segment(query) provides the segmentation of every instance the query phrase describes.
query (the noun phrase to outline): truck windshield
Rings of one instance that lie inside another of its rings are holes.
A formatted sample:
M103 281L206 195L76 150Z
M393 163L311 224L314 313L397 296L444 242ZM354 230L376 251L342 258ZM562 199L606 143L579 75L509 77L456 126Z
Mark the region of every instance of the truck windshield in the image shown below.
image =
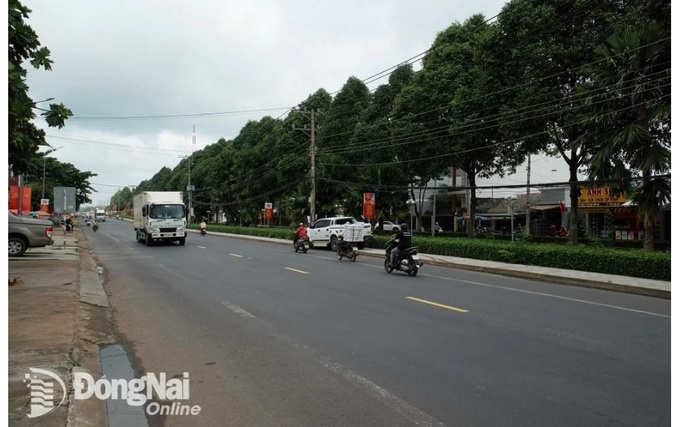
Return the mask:
M180 219L184 218L185 214L184 205L158 205L151 205L149 215L150 218L157 219Z

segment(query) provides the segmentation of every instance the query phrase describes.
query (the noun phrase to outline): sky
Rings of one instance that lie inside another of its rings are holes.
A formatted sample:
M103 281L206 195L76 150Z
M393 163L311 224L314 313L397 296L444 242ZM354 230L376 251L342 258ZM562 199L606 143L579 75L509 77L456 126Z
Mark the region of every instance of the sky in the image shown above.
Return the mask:
M439 33L455 22L462 22L477 12L490 19L501 11L504 0L380 1L231 1L119 0L108 2L85 0L22 0L32 11L27 22L36 32L42 45L51 49L52 71L29 69L27 80L31 97L37 101L51 98L71 109L74 114L63 129L48 128L40 119L36 124L46 129L48 143L57 150L49 155L97 175L89 180L96 191L91 196L94 205L106 205L117 190L153 177L164 166L175 168L183 156L223 139L234 139L248 120L258 120L265 116L279 117L322 87L331 93L340 90L350 76L366 79L428 50ZM568 180L567 163L540 155L532 158L531 183L563 182ZM525 164L512 176L481 181L479 185L527 183ZM388 82L386 77L368 85L372 89ZM196 143L192 148L192 132L195 125Z

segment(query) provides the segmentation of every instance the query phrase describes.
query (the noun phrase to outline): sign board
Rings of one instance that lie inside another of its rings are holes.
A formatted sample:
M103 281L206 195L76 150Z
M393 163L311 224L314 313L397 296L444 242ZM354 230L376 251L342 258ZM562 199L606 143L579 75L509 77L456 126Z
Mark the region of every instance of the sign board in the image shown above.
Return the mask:
M54 201L54 212L61 214L74 213L76 210L76 187L53 187Z
M363 204L363 215L364 219L371 219L375 218L375 193L371 193L365 192L363 199L364 203Z
M16 214L20 212L27 213L31 211L31 187L25 186L20 187L16 185L11 185L9 195L9 210ZM19 204L21 199L21 209L19 209ZM20 190L21 192L21 198L20 196Z
M627 201L627 198L625 194L616 194L612 188L607 186L603 186L601 187L582 187L579 199L579 206L619 206Z

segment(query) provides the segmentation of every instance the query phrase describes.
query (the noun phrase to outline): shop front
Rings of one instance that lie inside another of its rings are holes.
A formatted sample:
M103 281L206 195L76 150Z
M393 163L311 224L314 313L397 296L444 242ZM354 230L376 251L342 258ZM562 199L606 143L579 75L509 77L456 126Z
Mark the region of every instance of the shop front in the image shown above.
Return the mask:
M629 204L625 194L617 192L611 187L607 186L582 188L579 200L579 214L585 214L585 223L591 233L598 237L608 239L612 237L617 240L644 240L644 233L642 225L639 220L637 207Z

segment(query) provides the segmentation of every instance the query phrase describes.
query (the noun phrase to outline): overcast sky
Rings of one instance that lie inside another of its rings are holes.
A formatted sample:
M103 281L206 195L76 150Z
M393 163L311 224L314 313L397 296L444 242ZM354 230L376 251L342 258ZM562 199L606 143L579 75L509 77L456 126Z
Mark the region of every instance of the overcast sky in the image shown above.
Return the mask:
M120 0L106 2L86 0L22 0L32 10L28 22L38 35L42 45L50 48L53 71L29 71L28 84L34 101L55 97L75 113L62 130L47 128L48 142L59 149L50 155L81 170L99 174L90 180L97 192L91 197L95 205L107 203L118 188L135 185L157 173L164 166L175 167L181 155L191 154L192 126L196 126L197 150L222 138L233 139L248 120L258 120L267 115L278 117L320 88L334 93L353 75L363 80L429 49L438 33L456 21L462 22L477 12L490 18L500 12L505 0L392 1L279 1L257 0L226 1ZM563 160L550 161L544 156L536 156L532 165L532 182L568 181L567 167ZM526 183L526 170L521 167L519 173L502 181L515 184ZM368 86L373 88L388 81L384 78Z

